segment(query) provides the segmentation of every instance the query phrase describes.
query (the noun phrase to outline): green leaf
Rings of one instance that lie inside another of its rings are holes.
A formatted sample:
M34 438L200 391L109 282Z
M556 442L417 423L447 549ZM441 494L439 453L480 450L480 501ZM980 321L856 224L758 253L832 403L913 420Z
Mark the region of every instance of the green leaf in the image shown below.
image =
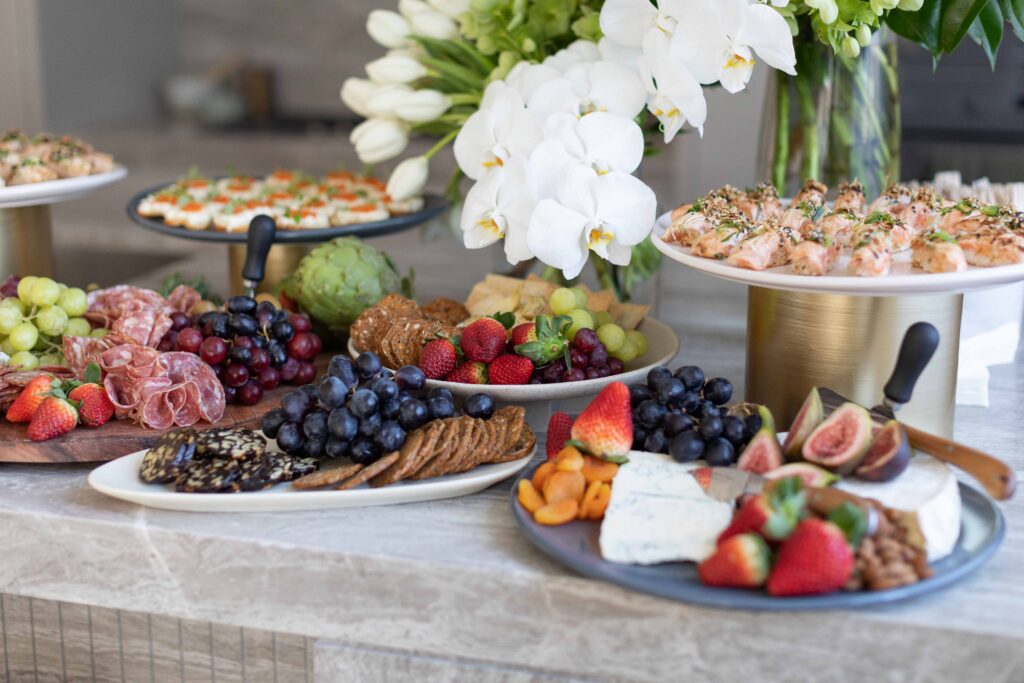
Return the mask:
M852 547L856 548L866 533L867 529L867 518L863 511L856 505L847 500L829 514L829 521L841 529Z
M87 364L84 377L86 383L99 383L101 378L101 369L95 362Z
M940 16L939 33L939 44L943 52L950 53L956 48L967 34L971 25L989 2L989 0L943 0Z
M1019 40L1024 41L1024 0L1000 0L1001 9L1004 16L1010 24Z
M415 269L411 266L408 273L405 277L401 278L400 284L401 292L406 298L413 299L415 298Z
M507 330L511 328L515 323L516 317L514 313L510 312L499 312L491 317L499 322Z
M989 0L977 18L972 24L969 30L972 39L982 46L989 60L992 69L995 69L998 50L1002 39L1004 19L997 0Z

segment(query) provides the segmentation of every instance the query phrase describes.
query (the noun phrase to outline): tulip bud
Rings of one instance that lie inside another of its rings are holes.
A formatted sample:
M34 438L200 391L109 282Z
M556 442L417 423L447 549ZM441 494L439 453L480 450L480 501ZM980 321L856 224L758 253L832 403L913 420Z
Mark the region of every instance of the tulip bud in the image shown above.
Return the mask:
M416 91L396 102L394 109L394 114L403 120L414 123L422 123L436 120L450 108L451 100L447 95L435 90L424 89Z
M416 14L409 18L413 34L440 40L453 40L459 37L458 27L448 16L433 10L428 10Z
M413 90L405 85L395 84L379 85L376 91L366 100L365 107L369 117L379 117L394 118L399 104L405 99L413 94Z
M367 107L367 102L375 92L378 86L367 79L354 78L350 77L344 81L340 93L341 100L347 107L357 114L363 117L371 116Z
M399 13L408 19L419 12L431 10L431 8L427 3L422 0L399 0L398 6Z
M429 161L424 155L404 160L396 166L388 180L386 191L393 201L401 201L421 195L429 175Z
M898 8L903 11L914 12L918 11L923 7L924 0L901 0L898 4Z
M857 29L857 40L861 47L866 47L870 42L872 38L872 32L870 26L862 23Z
M470 10L470 0L428 0L429 4L436 10L454 19Z
M400 122L394 119L382 118L374 118L366 121L355 128L350 136L350 142L354 145L360 161L366 164L375 164L391 159L399 155L406 147L408 143L408 133L405 126Z
M386 10L374 10L369 13L366 26L366 30L372 39L382 46L390 48L398 48L404 46L407 42L411 29L409 22L397 12Z
M416 59L402 54L389 54L384 57L379 58L366 64L366 71L372 80L379 83L409 83L425 76L427 72L426 68Z
M860 43L852 36L847 35L843 40L841 45L841 49L844 55L850 58L855 58L859 56L861 49Z

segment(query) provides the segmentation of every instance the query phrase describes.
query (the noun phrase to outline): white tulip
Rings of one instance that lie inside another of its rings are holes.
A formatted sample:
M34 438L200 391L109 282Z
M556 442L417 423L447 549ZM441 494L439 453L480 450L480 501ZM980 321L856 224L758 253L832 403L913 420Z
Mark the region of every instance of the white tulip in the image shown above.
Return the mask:
M410 23L401 15L395 11L377 9L370 12L367 19L366 29L371 38L380 45L389 48L399 48L406 45L411 31Z
M528 111L519 92L500 81L495 81L487 87L478 110L464 123L455 140L453 149L456 160L467 177L477 180L489 171L502 166L515 156L527 157L543 137L541 122Z
M542 120L554 112L565 112L580 116L595 111L605 111L631 118L637 115L644 107L646 95L643 85L634 73L622 65L604 61L591 63L579 63L568 68L562 75L539 86L530 99L528 109Z
M634 176L616 172L599 175L592 170L578 166L569 171L557 188L556 198L541 199L532 215L527 235L527 247L542 263L562 270L567 279L575 278L582 270L591 251L616 265L628 265L631 258L631 247L643 241L652 229L656 211L656 199L653 191Z
M408 143L408 131L406 126L399 121L387 118L371 118L357 126L350 135L350 142L354 145L360 161L366 164L375 164L394 158L404 151Z
M438 91L426 89L413 92L396 103L394 109L395 115L406 121L414 123L422 123L436 120L451 107L451 99L446 95Z
M408 19L414 15L424 11L429 11L432 7L422 0L399 0L398 5L398 9L399 13Z
M427 69L415 58L402 54L395 53L373 60L366 64L366 71L372 80L379 83L409 83L423 77L427 74Z
M345 80L342 86L340 93L341 100L347 107L360 116L365 117L371 116L366 106L367 102L377 89L377 85L366 79L350 77Z
M713 4L702 0L677 0L685 6L679 17L678 27L671 39L671 60L682 62L700 83L708 84L718 82L731 94L744 89L752 73L755 53L773 68L795 75L795 54L792 37L785 19L771 7L746 0L717 0Z
M468 192L463 206L460 220L465 247L472 249L485 247L503 238L506 259L512 264L532 258L527 242L527 233L536 202L530 188L525 164L520 157L482 177Z
M430 6L449 17L454 19L469 11L470 7L470 0L428 0Z
M452 19L438 11L426 10L415 14L409 18L413 34L441 40L453 40L459 37L459 31L457 25Z
M406 85L398 84L377 85L376 89L366 101L365 106L369 117L380 117L393 118L397 117L397 109L401 102L413 94L413 89Z
M429 174L429 161L424 155L404 160L398 164L392 172L387 183L386 191L393 201L401 201L420 196L426 184Z

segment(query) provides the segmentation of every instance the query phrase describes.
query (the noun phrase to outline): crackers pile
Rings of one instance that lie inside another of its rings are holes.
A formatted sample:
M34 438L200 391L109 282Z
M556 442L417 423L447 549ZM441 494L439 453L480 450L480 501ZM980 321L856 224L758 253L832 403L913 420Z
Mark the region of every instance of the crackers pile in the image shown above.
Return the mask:
M410 433L403 447L398 451L385 456L370 465L344 465L312 474L292 482L296 489L309 489L331 487L337 489L350 489L368 481L372 487L386 486L405 480L415 481L468 471L480 465L507 462L524 457L532 451L536 442L535 436L525 422L525 408L510 406L499 410L488 420L461 416L434 421Z
M177 492L194 493L231 493L262 490L283 482L291 481L316 471L319 463L315 459L268 452L266 439L256 431L249 429L212 429L200 432L187 427L166 432L144 456L140 468L140 478L147 483L173 484Z
M457 333L456 325L469 317L469 312L460 302L442 298L436 299L421 307L414 301L396 294L389 294L361 314L351 326L350 334L356 348L360 351L372 351L378 355L386 367L397 368L407 365L414 365L418 362L420 350L425 343L440 336L450 337Z

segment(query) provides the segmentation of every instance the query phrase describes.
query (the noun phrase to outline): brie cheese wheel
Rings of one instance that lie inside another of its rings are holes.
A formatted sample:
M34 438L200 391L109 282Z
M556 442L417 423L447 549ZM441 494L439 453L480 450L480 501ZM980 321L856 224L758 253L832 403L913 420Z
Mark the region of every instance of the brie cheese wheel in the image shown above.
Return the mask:
M838 483L837 487L859 496L874 499L887 507L903 512L902 519L913 535L918 533L923 540L929 562L933 562L949 555L955 546L961 532L961 502L957 480L951 468L944 463L930 456L919 453L913 456L907 469L892 482L875 483L853 479L845 479Z
M629 462L620 466L613 483L611 498L600 530L600 547L603 558L612 562L634 564L652 564L675 561L701 561L714 552L717 537L730 523L733 511L732 505L708 497L689 471L694 466L678 464L667 455L639 452L629 452Z

